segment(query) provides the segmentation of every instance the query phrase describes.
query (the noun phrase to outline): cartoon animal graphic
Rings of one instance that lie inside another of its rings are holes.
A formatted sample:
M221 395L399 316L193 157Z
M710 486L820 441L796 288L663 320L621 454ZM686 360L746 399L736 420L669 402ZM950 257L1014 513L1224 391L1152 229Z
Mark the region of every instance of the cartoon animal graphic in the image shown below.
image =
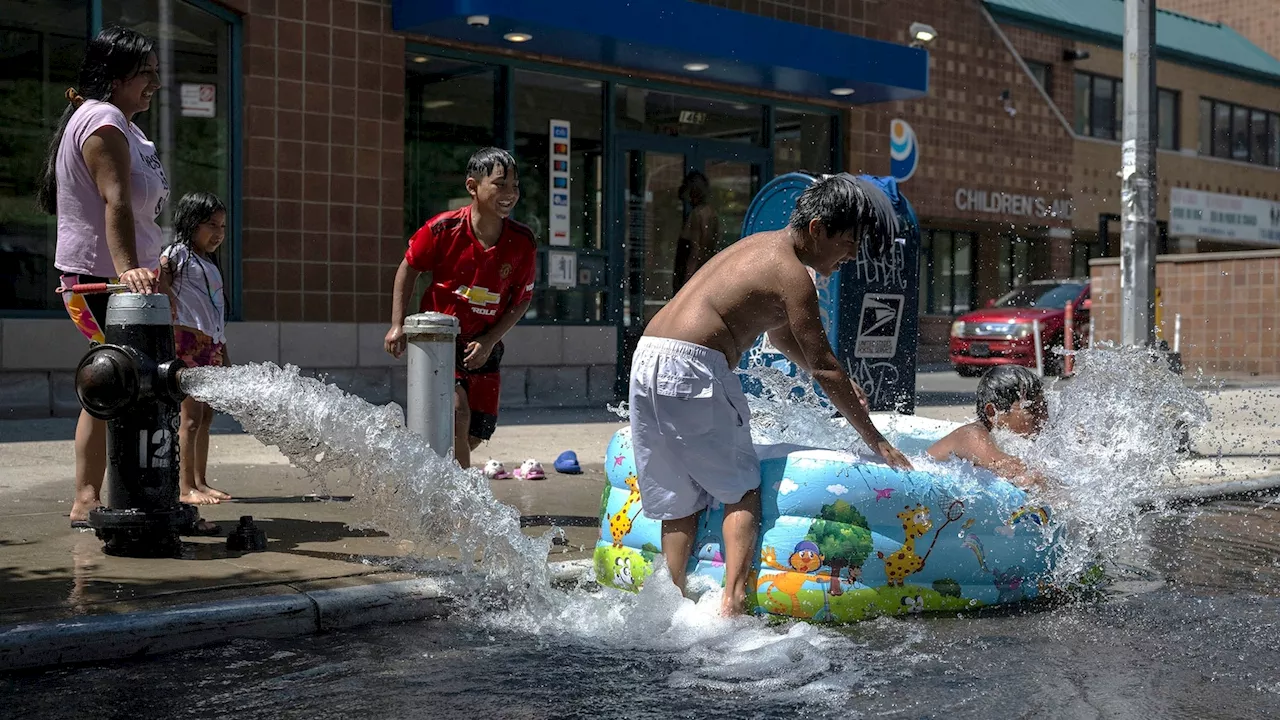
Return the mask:
M767 601L771 601L770 592L775 590L790 598L790 608L788 614L794 617L805 617L799 604L799 592L805 581L818 581L829 579L829 575L815 573L823 565L823 558L817 545L811 541L803 540L796 545L788 560L788 566L778 564L775 547L765 547L762 552L761 565L780 572L760 577L757 587L757 593L764 592Z
M619 511L611 516L609 520L609 526L613 547L618 548L623 547L622 538L631 531L635 517L629 514L632 504L640 500L640 494L636 475L628 475L624 481L630 489L629 495Z
M1015 566L1006 570L993 569L989 570L993 576L995 585L998 591L998 603L1014 603L1023 600L1025 596L1022 587L1025 580L1023 576L1024 572L1022 567Z
M925 609L923 597L920 595L913 596L905 596L901 598L901 604L909 614L921 614Z
M614 563L614 583L619 586L627 588L634 587L634 580L631 565L631 558L624 555L615 558Z
M998 592L998 603L1012 603L1020 601L1026 597L1022 587L1026 580L1024 576L1025 572L1021 566L1016 566L1003 570L996 567L986 565L985 550L981 542L976 536L970 535L963 540L962 546L971 550L977 559L981 569L992 575L995 586Z
M904 505L904 511L896 514L903 524L905 539L901 548L887 556L878 551L877 556L884 561L888 586L903 586L906 577L923 569L925 560L915 553L915 541L926 534L933 527L928 508L918 503L914 508Z

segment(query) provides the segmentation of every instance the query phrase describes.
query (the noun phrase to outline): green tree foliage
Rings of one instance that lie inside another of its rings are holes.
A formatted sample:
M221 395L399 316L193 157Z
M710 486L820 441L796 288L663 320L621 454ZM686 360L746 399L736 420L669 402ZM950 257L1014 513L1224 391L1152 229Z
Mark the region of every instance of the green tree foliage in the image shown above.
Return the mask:
M840 583L840 573L847 568L849 582L855 581L859 570L872 549L871 535L866 518L853 506L841 499L831 504L824 505L817 518L812 524L806 537L817 545L826 562L831 568L831 594L837 596L843 593Z

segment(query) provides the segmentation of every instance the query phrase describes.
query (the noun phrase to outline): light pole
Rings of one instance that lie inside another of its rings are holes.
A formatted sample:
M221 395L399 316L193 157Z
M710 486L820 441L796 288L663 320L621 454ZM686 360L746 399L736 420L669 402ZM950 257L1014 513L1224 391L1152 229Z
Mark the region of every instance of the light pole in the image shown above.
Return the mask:
M1156 15L1156 0L1125 0L1124 61L1123 98L1124 103L1122 161L1121 321L1121 340L1124 345L1154 346L1154 295L1156 272L1156 159L1153 114L1157 96L1155 55Z

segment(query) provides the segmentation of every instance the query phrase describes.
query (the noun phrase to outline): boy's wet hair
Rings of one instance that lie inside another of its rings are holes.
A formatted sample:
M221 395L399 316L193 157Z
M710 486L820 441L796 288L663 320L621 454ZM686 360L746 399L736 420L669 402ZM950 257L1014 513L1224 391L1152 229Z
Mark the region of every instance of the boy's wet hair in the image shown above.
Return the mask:
M516 162L514 158L508 151L495 147L486 147L473 154L468 163L466 171L466 176L480 181L490 176L497 167L502 167L507 174L516 173Z
M998 365L985 372L980 381L976 393L976 407L979 420L990 430L991 425L985 411L986 405L991 403L998 412L1008 412L1015 402L1043 397L1043 387L1041 379L1031 369L1014 365Z
M871 258L876 258L883 254L899 232L898 216L886 194L869 182L848 173L841 173L820 179L805 190L797 200L789 224L796 231L807 232L812 220L817 219L822 223L829 235L837 235L853 230Z

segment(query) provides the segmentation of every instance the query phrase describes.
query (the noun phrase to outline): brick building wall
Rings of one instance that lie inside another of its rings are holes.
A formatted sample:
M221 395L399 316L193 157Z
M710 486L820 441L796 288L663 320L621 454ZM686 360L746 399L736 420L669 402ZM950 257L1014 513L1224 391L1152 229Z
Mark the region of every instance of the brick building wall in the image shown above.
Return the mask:
M1160 8L1177 12L1211 22L1221 23L1234 29L1274 57L1280 58L1280 0L1158 0L1157 4Z
M957 187L1060 198L1067 197L1071 158L1071 137L986 17L978 0L913 0L875 6L868 35L894 43L907 43L909 26L918 20L939 29L939 37L930 47L930 93L927 99L856 108L853 114L864 116L851 137L850 155L863 159L863 170L881 175L889 173L889 125L895 117L905 118L916 132L921 160L916 175L903 185L920 216L991 222L993 215L956 209L954 197ZM1026 219L1029 225L1068 226L1067 219ZM1007 113L1000 94L1007 89L1016 115Z
M1266 166L1198 155L1200 136L1199 100L1204 97L1233 102L1280 113L1280 88L1213 73L1176 63L1162 61L1157 64L1157 86L1180 91L1179 128L1179 151L1158 151L1156 159L1158 184L1157 201L1157 219L1168 220L1170 188L1179 187L1234 195L1280 200L1280 171ZM1120 179L1116 174L1121 152L1120 142L1082 138L1074 148L1072 191L1076 206L1076 227L1087 232L1096 228L1099 213L1120 213ZM1118 49L1081 43L1080 48L1090 52L1090 58L1068 64L1080 70L1118 78L1123 76L1122 53ZM1074 94L1068 89L1059 102L1065 116L1069 118L1074 114ZM1072 71L1068 66L1065 77Z
M1162 293L1161 336L1173 345L1176 315L1181 314L1181 350L1188 375L1201 369L1208 375L1280 375L1280 281L1280 251L1160 256L1157 263L1157 284ZM1095 260L1092 267L1092 313L1096 340L1119 342L1120 328L1119 259Z
M376 322L389 316L390 287L403 250L404 39L391 32L390 4L382 0L249 0L245 21L243 258L244 314L247 321Z

